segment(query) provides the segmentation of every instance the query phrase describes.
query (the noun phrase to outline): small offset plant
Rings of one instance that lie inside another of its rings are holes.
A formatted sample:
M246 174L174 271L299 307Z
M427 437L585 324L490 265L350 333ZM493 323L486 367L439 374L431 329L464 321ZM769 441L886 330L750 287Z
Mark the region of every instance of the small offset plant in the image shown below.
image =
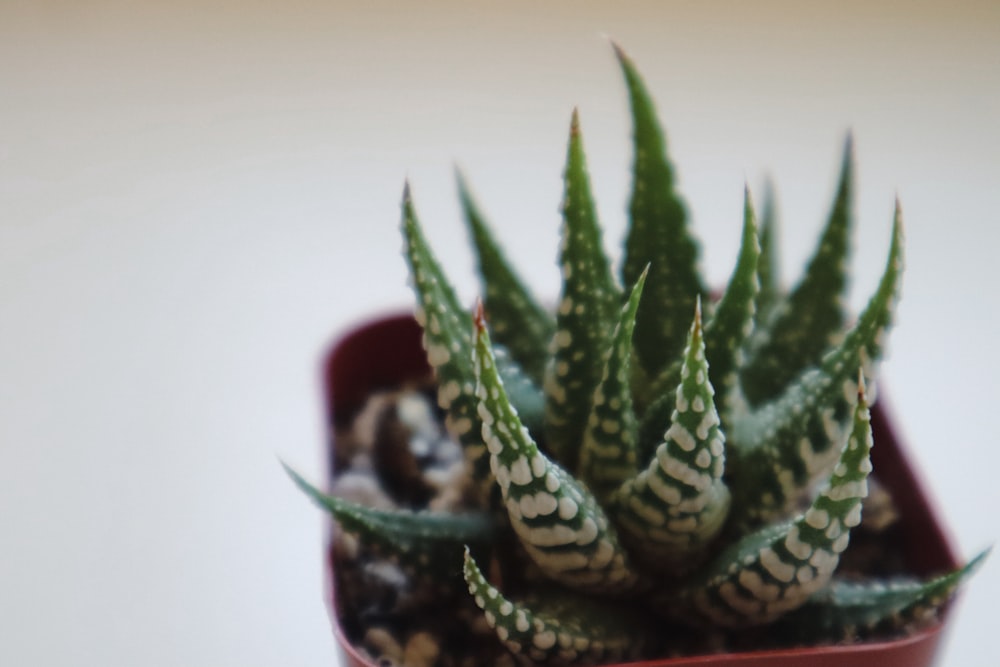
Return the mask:
M634 131L634 176L620 281L605 254L589 183L578 117L573 113L566 166L561 255L562 290L553 312L537 301L516 276L460 178L461 200L478 254L484 288L482 301L472 313L462 305L425 240L407 187L403 199L403 234L424 342L448 430L463 448L476 503L459 513L376 509L321 493L292 472L295 481L363 543L397 563L414 579L433 581L439 590L465 588L502 644L525 662L587 664L724 647L728 637L760 637L753 629L768 626L768 641L808 644L892 635L924 625L985 556L932 579L839 577L838 567L853 531L862 524L872 471L870 417L875 375L898 297L903 263L903 232L897 203L886 265L874 294L856 318L845 312L844 295L852 216L853 154L848 140L833 205L814 254L797 285L785 292L778 282L774 216L767 212L759 225L747 190L738 258L729 282L718 295L709 290L697 269L698 254L650 96L628 56L615 48L628 88ZM712 637L699 649L689 649L689 636Z

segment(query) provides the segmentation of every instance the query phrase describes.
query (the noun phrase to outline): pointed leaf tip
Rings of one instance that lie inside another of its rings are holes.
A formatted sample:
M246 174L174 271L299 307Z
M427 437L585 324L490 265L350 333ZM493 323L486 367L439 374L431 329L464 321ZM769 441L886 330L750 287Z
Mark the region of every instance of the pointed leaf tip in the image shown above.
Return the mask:
M752 213L755 212L752 192L748 182L745 181L744 188L744 210ZM755 227L757 226L756 215L753 213Z
M486 320L482 298L477 298L473 313L473 319L477 332L482 333L486 328Z
M628 61L629 59L628 55L624 50L614 39L609 37L609 41L615 53L615 56L621 61Z
M842 173L854 171L853 170L855 159L855 142L852 129L848 129L845 136L843 146L842 169Z
M855 148L853 134L849 129L844 139L839 182L837 186L839 192L848 191L853 190L853 182L855 170Z
M578 107L574 107L572 111L571 118L570 136L573 138L580 136L580 121Z
M638 284L644 284L651 268L652 262L648 262L644 268L636 282L638 286Z
M462 166L456 163L452 166L460 200L464 203L471 206L474 204L474 200L471 186Z
M322 492L311 484L289 465L279 458L279 462L286 473L303 493L319 505L323 505L323 496Z
M993 549L993 545L990 545L983 550L971 560L967 564L968 571L970 575L974 573L991 553Z
M902 267L904 259L905 230L903 220L901 206L898 195L895 200L891 236L889 255L889 262L896 264L897 270Z

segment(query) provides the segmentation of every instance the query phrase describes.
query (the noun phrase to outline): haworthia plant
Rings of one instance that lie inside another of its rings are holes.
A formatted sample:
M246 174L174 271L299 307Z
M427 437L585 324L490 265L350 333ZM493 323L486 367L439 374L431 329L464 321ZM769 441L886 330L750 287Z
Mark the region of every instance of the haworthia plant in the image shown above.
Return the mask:
M461 304L422 232L408 186L404 191L402 229L424 342L448 428L467 453L470 473L484 492L464 516L375 510L325 496L292 473L297 483L348 531L401 562L424 565L468 590L500 642L523 658L537 663L582 664L685 651L684 632L709 632L769 625L772 641L826 642L903 632L931 619L985 555L950 573L883 581L838 578L838 564L859 525L872 468L869 411L878 366L899 295L903 264L902 214L897 202L886 268L866 307L855 318L844 309L852 219L854 143L848 138L831 211L801 280L786 292L778 278L775 202L770 185L759 227L748 187L744 199L740 248L730 279L714 302L697 267L698 250L651 97L631 59L615 47L628 92L633 123L633 182L620 283L606 254L589 181L578 113L571 117L562 208L561 290L553 312L538 304L508 260L460 176L460 199L479 259L485 301L473 312ZM503 572L504 582L490 580L484 572Z

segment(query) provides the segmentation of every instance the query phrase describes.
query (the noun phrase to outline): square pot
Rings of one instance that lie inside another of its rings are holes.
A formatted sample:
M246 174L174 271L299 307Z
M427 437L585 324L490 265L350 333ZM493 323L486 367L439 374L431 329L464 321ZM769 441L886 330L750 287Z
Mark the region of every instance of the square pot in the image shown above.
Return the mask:
M331 477L336 429L349 424L372 391L397 386L402 380L426 377L430 371L421 343L421 329L410 315L395 315L373 320L350 331L336 342L324 360L322 378L329 429L329 456ZM895 436L883 399L872 408L872 426L875 445L870 456L881 483L892 495L900 516L894 535L910 573L920 576L954 569L960 566L954 546L914 468L908 460L906 448ZM636 667L926 667L932 664L941 642L948 613L945 609L937 623L912 635L897 639L849 644L723 654L622 663ZM377 667L376 663L360 654L349 642L342 628L340 606L337 595L334 550L335 531L331 530L326 564L327 600L335 633L346 665L353 667Z

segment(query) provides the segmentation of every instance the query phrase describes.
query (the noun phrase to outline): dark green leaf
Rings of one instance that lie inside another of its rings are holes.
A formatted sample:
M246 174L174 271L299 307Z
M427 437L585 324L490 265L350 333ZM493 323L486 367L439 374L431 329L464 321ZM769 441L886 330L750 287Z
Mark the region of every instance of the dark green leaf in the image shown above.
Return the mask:
M674 170L668 159L664 134L660 126L652 100L633 63L619 47L614 47L627 84L633 123L634 155L633 183L629 206L629 221L622 274L624 284L634 284L646 266L650 265L648 297L640 307L635 338L636 350L644 371L649 377L656 377L681 353L696 298L707 298L707 292L697 268L698 246L689 233L686 208L675 188Z
M555 323L552 314L540 306L514 270L496 241L486 221L474 201L464 178L457 172L459 192L463 211L476 250L484 291L484 303L490 328L495 342L507 348L532 381L541 386L548 356L548 347L555 331Z

